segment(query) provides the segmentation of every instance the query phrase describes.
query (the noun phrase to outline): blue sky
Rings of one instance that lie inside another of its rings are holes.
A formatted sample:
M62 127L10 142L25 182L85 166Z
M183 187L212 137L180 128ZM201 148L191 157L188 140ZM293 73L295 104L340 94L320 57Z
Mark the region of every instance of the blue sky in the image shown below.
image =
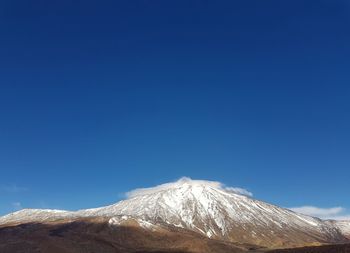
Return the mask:
M331 215L347 215L350 208L349 198L350 158L350 77L349 73L350 45L350 6L348 1L259 1L195 1L70 1L2 1L0 8L0 215L21 208L50 208L75 209L99 206L112 203L122 198L126 192L139 187L147 187L175 180L183 176L199 179L220 181L228 186L245 188L257 198L286 207L312 206Z

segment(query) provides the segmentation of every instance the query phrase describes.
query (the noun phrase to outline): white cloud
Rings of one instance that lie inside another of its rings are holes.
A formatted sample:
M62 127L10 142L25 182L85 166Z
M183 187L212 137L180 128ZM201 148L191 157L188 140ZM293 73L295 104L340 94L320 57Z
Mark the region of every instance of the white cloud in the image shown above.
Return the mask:
M325 208L321 208L312 206L303 206L301 207L291 208L293 211L301 213L308 215L323 216L329 216L336 215L344 211L344 208L340 207Z
M219 182L215 181L199 180L193 180L187 177L183 177L178 180L177 181L163 184L154 187L146 188L140 188L127 192L126 195L127 198L133 198L133 197L145 195L154 193L158 192L172 188L181 186L183 184L188 183L208 186L214 188L222 190L229 192L232 192L237 194L249 196L253 196L253 194L247 190L242 188L234 187L227 187L223 184Z
M22 204L19 202L13 202L12 205L13 209L16 211L23 209Z
M225 191L226 190L230 192L236 193L242 195L244 195L252 197L253 195L253 193L243 188L235 187L225 187Z
M346 214L348 215L340 215L332 218L330 219L337 220L346 220L350 221L350 214Z
M29 190L28 189L24 187L21 187L15 184L10 184L12 185L5 185L1 186L0 190L10 193L16 193L21 192Z
M295 212L296 212L310 216L317 217L323 219L344 220L350 220L350 215L345 208L341 207L322 208L313 206L300 206L302 207L298 207L288 208L291 210Z

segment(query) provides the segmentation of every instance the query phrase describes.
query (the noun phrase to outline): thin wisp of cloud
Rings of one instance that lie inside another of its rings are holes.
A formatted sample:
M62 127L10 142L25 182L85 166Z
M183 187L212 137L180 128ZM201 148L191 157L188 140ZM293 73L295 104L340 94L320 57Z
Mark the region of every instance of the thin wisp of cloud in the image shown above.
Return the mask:
M338 206L339 207L322 208L314 206L311 206L307 205L309 206L294 207L289 209L295 212L310 216L317 217L322 219L341 220L350 220L350 215L345 208Z

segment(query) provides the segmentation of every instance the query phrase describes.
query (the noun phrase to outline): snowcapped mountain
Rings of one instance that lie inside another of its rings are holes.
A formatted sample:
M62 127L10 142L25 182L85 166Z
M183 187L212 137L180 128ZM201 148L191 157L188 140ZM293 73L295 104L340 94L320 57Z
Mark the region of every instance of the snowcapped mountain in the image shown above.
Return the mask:
M339 228L339 229L342 233L344 235L349 239L350 239L350 221L342 220L338 220L340 221L332 221L332 222L335 226Z
M17 224L31 222L50 222L60 220L71 220L89 217L107 217L110 226L125 226L133 224L145 229L157 231L164 230L177 230L190 231L201 234L209 238L231 242L246 243L270 247L278 247L308 245L326 243L342 242L346 240L344 235L347 225L335 224L301 214L263 202L241 194L240 190L228 188L217 182L194 180L183 178L175 182L165 184L155 187L135 190L129 194L129 198L109 206L98 208L82 210L74 212L55 210L35 210L27 209L10 214L0 218L0 224Z

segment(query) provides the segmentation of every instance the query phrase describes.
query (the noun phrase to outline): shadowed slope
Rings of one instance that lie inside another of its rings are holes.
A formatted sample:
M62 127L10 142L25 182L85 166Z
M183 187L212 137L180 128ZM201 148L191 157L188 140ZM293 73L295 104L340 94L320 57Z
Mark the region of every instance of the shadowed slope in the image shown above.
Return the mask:
M108 222L104 219L85 219L68 223L26 224L4 227L0 227L0 253L7 253L103 253L117 253L166 252L181 253L196 252L207 253L211 252L224 253L239 253L244 251L244 247L249 247L249 245L243 246L235 246L234 244L211 240L191 231L150 231L134 226L121 226L117 227L108 225Z
M350 253L350 244L340 244L336 245L328 245L312 247L308 247L289 249L284 249L268 251L268 253Z

